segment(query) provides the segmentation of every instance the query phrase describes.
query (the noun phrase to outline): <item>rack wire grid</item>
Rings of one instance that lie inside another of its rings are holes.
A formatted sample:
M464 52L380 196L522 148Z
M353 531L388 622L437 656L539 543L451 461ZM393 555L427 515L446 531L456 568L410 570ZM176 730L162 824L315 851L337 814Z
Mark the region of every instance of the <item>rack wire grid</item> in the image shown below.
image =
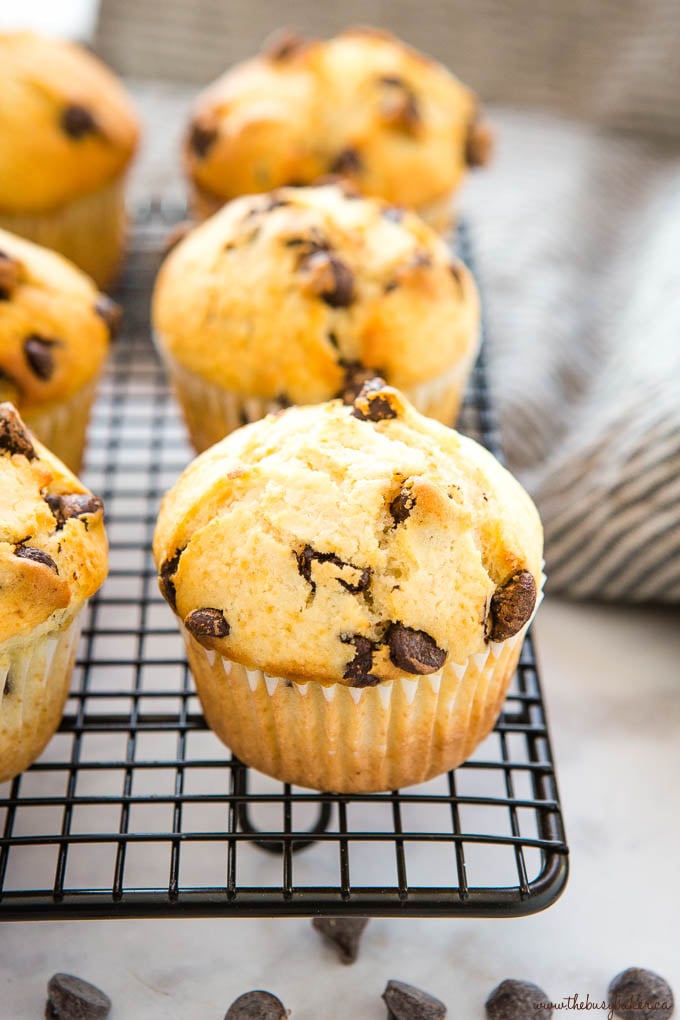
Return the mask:
M381 794L353 796L318 793L278 783L245 767L209 732L199 707L173 616L158 592L150 546L159 500L191 458L183 424L150 341L148 304L162 243L177 212L153 202L137 216L132 249L118 296L125 308L125 334L115 345L91 423L84 481L105 500L111 559L110 577L88 608L69 700L61 727L38 762L0 790L0 918L17 920L151 916L340 914L510 916L541 911L558 897L567 879L567 852L544 709L532 642L528 636L503 712L493 732L466 763L453 772L413 788ZM483 347L458 426L499 453L498 435L487 388ZM469 237L462 227L456 241L469 263Z

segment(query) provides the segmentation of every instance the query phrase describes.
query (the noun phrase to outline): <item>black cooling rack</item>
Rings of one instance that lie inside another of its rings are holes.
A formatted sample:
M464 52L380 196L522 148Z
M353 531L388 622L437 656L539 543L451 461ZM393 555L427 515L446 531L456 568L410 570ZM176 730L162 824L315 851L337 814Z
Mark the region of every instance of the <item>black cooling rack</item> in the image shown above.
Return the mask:
M138 216L132 252L119 296L126 308L126 335L118 341L94 413L84 480L105 498L111 550L111 577L89 606L70 697L60 730L35 766L0 790L0 919L89 918L144 916L329 914L510 916L536 912L556 900L567 879L567 855L545 715L531 638L525 642L518 670L497 727L471 759L454 772L417 787L388 794L339 796L293 788L259 775L236 761L207 729L189 675L174 620L158 592L149 549L159 499L191 457L181 421L149 339L148 301L162 240L177 212L153 203ZM464 408L461 428L500 452L481 354ZM459 232L462 255L469 256L466 233Z

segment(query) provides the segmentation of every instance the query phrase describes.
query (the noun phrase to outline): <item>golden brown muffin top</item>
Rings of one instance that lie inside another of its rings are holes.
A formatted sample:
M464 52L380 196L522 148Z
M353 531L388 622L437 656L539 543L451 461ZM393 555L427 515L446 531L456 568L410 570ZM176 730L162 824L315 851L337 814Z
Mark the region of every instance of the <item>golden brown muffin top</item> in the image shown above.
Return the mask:
M88 277L60 255L0 229L0 400L11 400L22 413L29 413L46 404L67 398L97 375L107 354L110 337L118 325L120 310L106 295L100 293Z
M122 171L134 153L138 138L138 122L130 100L116 76L95 57L76 45L27 32L0 34L0 213L41 213L55 209L75 198L105 186Z
M11 403L0 403L0 644L10 639L27 637L38 626L70 615L101 586L107 574L107 542L104 528L102 500L90 493L68 469L32 436Z
M537 511L521 485L480 444L416 412L399 391L373 379L348 406L338 400L313 406L291 408L236 431L195 459L163 501L153 544L161 591L187 629L206 647L246 666L292 681L316 680L362 686L397 677L438 672L446 661L461 664L492 641L505 641L520 631L532 614L541 577L542 530Z
M467 358L478 343L479 303L474 279L441 238L415 215L381 201L348 195L337 185L312 188L290 188L238 198L189 234L170 254L159 273L154 296L154 323L163 347L185 366L210 381L243 394L292 403L316 402L338 396L368 369L378 372L390 383L403 388L434 378Z
M391 202L418 208L444 197L458 187L467 165L476 165L488 159L488 129L479 122L476 96L440 64L424 56L386 32L357 27L327 41L309 41L287 32L267 45L259 56L233 67L199 96L186 140L185 157L188 172L200 192L224 201L246 193L265 191L289 184L308 184L329 173L349 177L364 194L381 196Z

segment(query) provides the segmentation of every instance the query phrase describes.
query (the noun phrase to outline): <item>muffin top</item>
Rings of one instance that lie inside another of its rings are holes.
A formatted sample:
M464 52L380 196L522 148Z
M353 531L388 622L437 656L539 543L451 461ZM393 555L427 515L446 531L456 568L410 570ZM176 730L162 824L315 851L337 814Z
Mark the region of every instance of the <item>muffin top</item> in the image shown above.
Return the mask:
M247 193L265 191L287 184L308 184L329 173L349 176L364 194L381 196L392 202L417 207L442 199L458 186L467 166L487 161L489 130L479 122L476 96L440 64L422 55L388 33L368 28L355 28L329 40L309 41L286 31L268 44L259 56L233 67L198 97L184 145L187 170L199 190L222 201Z
M243 664L292 681L319 680L363 687L396 677L437 672L447 662L460 664L493 641L503 641L518 633L531 616L541 575L542 531L537 511L520 484L480 444L416 412L399 392L376 379L366 384L351 406L337 400L314 406L290 408L234 432L195 460L163 501L153 544L161 592L199 643Z
M76 611L81 603L101 586L107 574L107 547L101 499L91 494L68 469L29 433L12 404L0 402L0 644L12 638L23 638L48 621L50 625Z
M117 305L99 291L88 277L60 255L0 229L0 400L9 400L16 404L22 413L29 413L50 402L67 398L97 374L107 353L109 340L119 321L120 311Z
M178 243L162 267L154 294L154 323L164 346L178 361L207 379L250 395L293 403L316 402L335 397L352 385L366 368L376 371L390 383L402 388L438 376L471 352L478 338L479 304L475 283L464 265L452 256L445 242L415 215L375 199L361 199L333 185L313 188L286 188L236 199Z
M134 152L138 136L138 124L131 102L115 75L96 58L76 45L26 32L0 34L0 213L39 213L49 211L75 198L106 185L124 168Z

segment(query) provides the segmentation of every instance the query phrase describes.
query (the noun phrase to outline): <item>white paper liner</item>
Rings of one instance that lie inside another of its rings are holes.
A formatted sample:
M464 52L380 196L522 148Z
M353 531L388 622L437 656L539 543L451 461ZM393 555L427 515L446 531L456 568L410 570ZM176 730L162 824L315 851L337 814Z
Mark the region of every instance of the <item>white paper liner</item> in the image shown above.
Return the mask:
M22 415L28 427L47 448L77 474L81 465L91 410L96 395L98 375L68 399L44 409Z
M48 629L35 639L21 643L7 642L0 646L0 782L13 778L38 757L58 727L69 690L70 680L82 623L82 608L58 628Z

